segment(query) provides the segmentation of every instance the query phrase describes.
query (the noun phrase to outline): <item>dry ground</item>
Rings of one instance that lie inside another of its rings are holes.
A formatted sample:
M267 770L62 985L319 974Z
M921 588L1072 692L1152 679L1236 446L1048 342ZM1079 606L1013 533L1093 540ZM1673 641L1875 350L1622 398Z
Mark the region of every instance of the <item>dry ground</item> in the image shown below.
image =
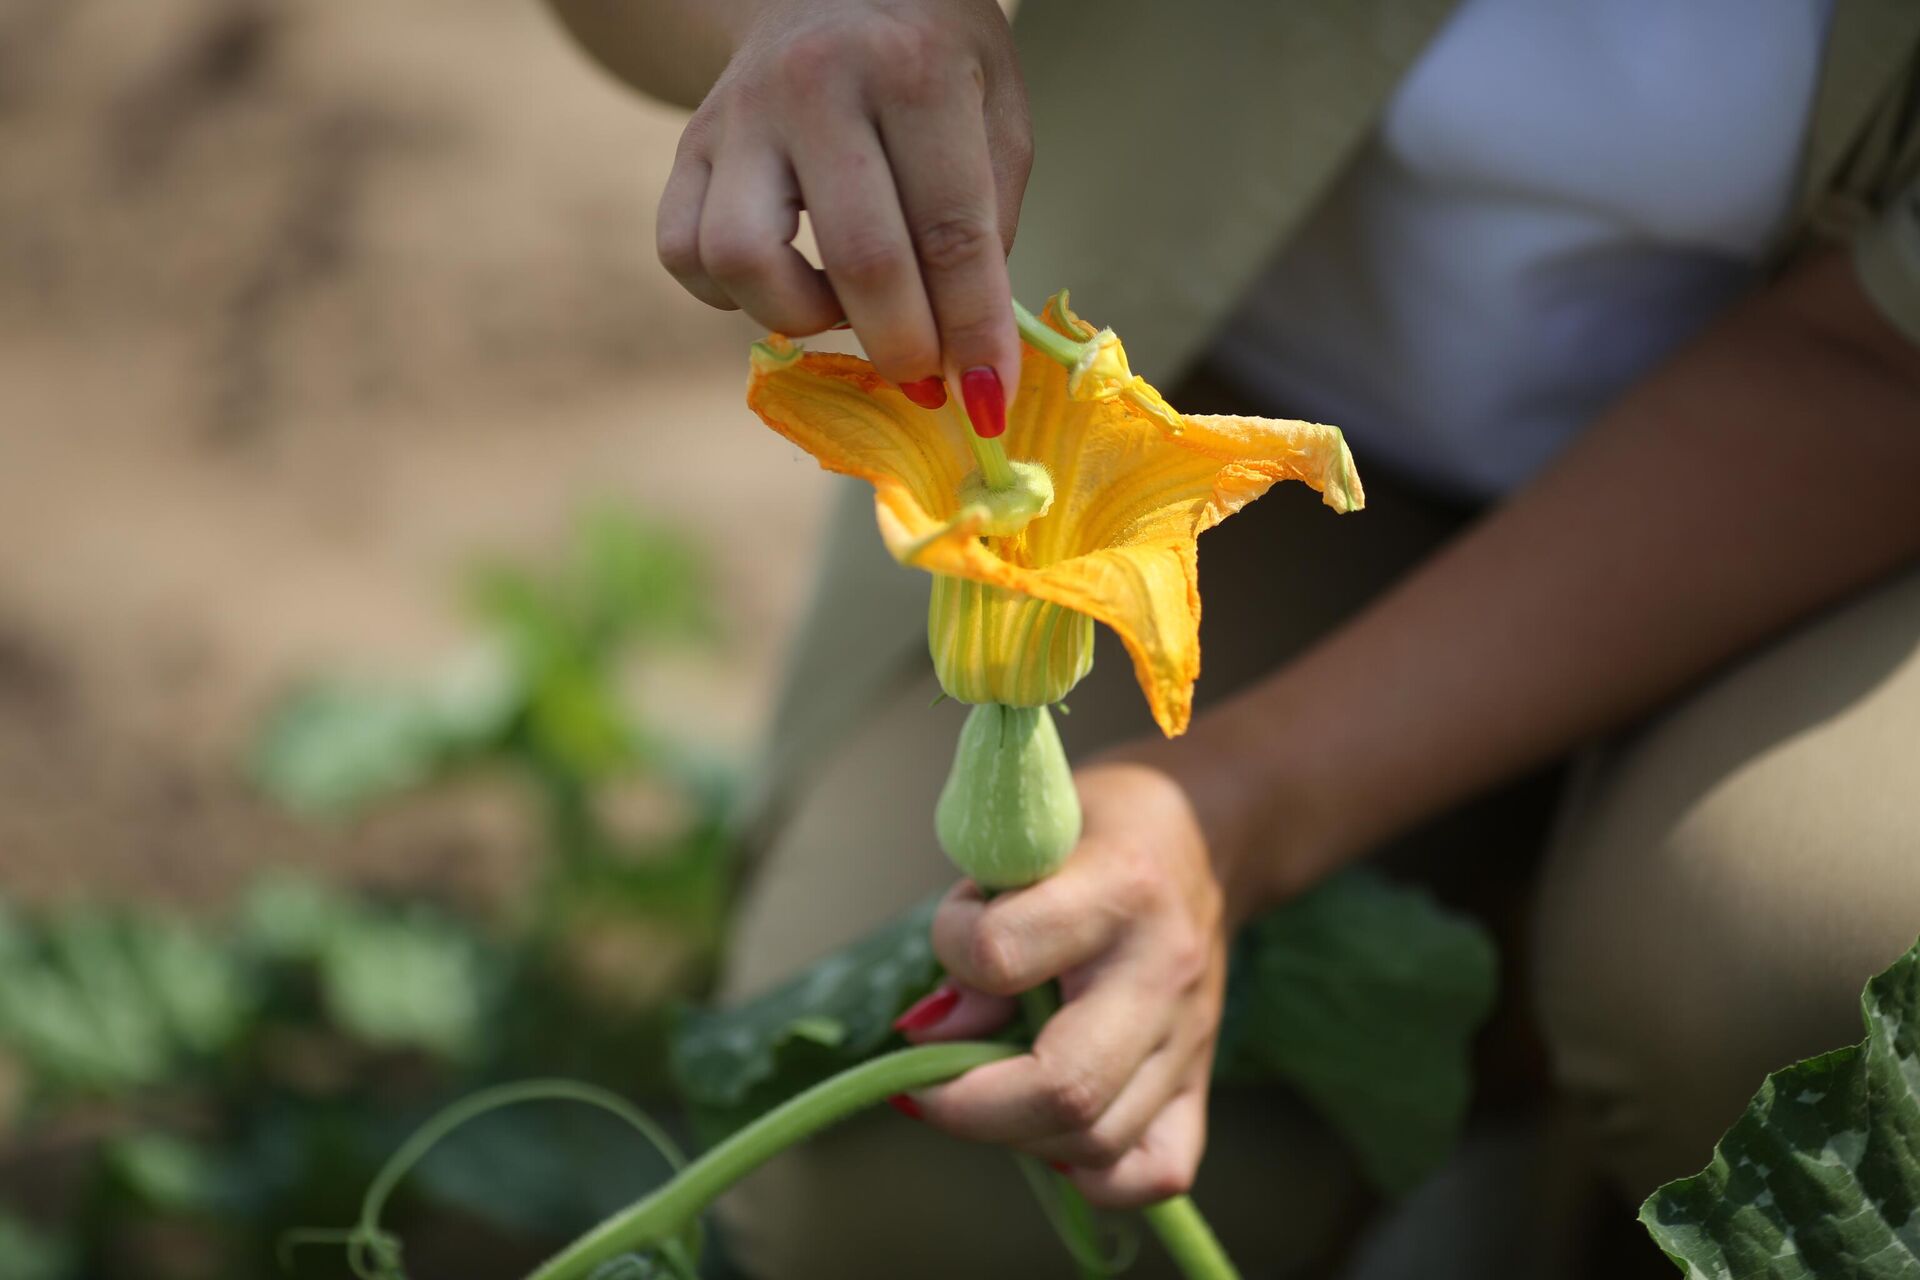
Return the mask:
M766 707L784 632L802 598L826 489L813 465L758 426L740 405L749 325L684 298L652 260L652 208L678 133L677 114L630 98L584 63L533 0L0 0L0 887L17 896L107 891L194 901L218 898L255 867L294 860L369 877L481 887L509 883L520 834L496 802L428 803L353 829L316 834L287 823L248 795L233 766L252 725L286 679L317 668L403 669L430 661L460 634L453 587L476 552L557 556L576 512L594 500L626 501L686 528L713 552L731 637L724 652L677 666L648 690L675 720L723 744L748 745Z

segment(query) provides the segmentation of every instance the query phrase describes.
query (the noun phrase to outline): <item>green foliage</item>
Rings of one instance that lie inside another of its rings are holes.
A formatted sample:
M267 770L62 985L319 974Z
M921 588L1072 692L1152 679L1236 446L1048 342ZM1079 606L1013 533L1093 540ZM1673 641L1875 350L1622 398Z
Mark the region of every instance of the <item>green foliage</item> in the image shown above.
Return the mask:
M320 815L357 812L468 766L500 763L523 772L546 794L561 854L591 856L598 833L580 793L588 786L640 766L665 771L710 804L718 779L711 765L687 760L638 721L622 690L623 665L634 653L665 645L712 639L715 633L704 567L684 540L627 516L603 511L584 521L568 562L556 573L539 574L498 562L475 571L467 596L483 638L415 681L319 680L293 693L270 717L252 751L251 771L261 786L292 809Z
M1260 919L1238 940L1216 1070L1220 1079L1285 1081L1306 1097L1351 1143L1369 1177L1388 1194L1407 1191L1444 1160L1457 1136L1471 1093L1470 1043L1494 1004L1498 963L1492 943L1475 923L1447 914L1423 893L1393 884L1369 871L1352 871L1336 877Z
M1864 1042L1792 1065L1768 1077L1745 1112L1722 1139L1705 1171L1663 1186L1644 1202L1639 1217L1659 1245L1689 1276L1709 1280L1907 1280L1920 1275L1920 1048L1920 949L1920 943L1867 985L1862 998Z
M1237 941L1217 1068L1220 1078L1239 1082L1279 1080L1297 1089L1351 1142L1369 1175L1388 1192L1405 1191L1444 1160L1462 1122L1470 1090L1469 1042L1492 1006L1496 983L1495 951L1479 927L1445 912L1424 895L1364 871L1339 876L1257 922ZM724 1132L837 1071L892 1046L891 1020L939 980L928 937L930 902L824 960L768 994L731 1009L687 1016L673 1044L673 1070L681 1091L711 1128Z
M63 1280L72 1274L72 1252L65 1243L35 1228L19 1218L0 1212L0 1275L10 1280Z
M679 1090L708 1136L717 1138L808 1087L891 1046L893 1019L936 984L941 973L932 953L929 931L935 903L926 902L765 994L730 1009L687 1012L681 1020L671 1043L671 1068Z
M214 1057L229 1047L243 1028L250 996L245 974L232 958L180 921L75 908L52 916L37 929L0 914L0 1041L33 1065L36 1082L60 1092L110 1092L153 1085L186 1065Z

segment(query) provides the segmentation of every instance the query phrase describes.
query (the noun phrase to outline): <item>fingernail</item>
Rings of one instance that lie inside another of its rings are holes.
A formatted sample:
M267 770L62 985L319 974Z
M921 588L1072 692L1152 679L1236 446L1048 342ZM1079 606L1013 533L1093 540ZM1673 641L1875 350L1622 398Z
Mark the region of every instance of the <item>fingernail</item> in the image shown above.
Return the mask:
M844 320L829 327L829 331L850 331L852 328L850 321Z
M918 1104L909 1096L905 1094L890 1095L886 1100L890 1106L902 1115L915 1120L922 1120L922 1111Z
M892 1024L894 1029L903 1032L913 1032L929 1030L942 1021L953 1011L960 999L960 991L951 984L944 983L905 1011Z
M915 404L925 409L937 410L947 402L947 390L943 379L938 376L930 376L919 380L899 384L900 391Z
M1072 1174L1072 1167L1064 1162L1054 1161L1049 1161L1048 1166L1054 1171L1064 1176Z
M996 438L1004 432L1006 423L1006 404L1004 388L996 371L989 366L979 366L964 371L961 377L963 399L970 420L977 435L983 438Z

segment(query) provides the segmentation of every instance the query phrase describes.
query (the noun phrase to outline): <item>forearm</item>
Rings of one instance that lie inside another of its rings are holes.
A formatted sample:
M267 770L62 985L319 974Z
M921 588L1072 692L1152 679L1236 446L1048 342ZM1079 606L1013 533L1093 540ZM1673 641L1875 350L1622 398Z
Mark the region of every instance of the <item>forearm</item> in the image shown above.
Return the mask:
M602 67L641 93L691 109L699 104L725 67L760 0L547 0L547 5L580 46Z
M1652 709L1712 668L1800 616L1870 582L1920 552L1920 358L1869 309L1843 258L1829 254L1744 305L1665 369L1628 395L1548 472L1306 655L1196 726L1185 774L1210 778L1196 802L1232 829L1255 863L1235 876L1262 900L1291 892L1425 817Z

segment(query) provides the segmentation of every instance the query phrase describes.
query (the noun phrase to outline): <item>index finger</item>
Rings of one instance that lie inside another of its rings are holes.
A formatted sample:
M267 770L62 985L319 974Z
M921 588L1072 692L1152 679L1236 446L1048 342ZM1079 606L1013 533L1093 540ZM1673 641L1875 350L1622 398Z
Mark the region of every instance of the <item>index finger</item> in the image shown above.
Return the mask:
M990 158L982 92L978 83L956 69L949 83L938 85L909 101L888 105L879 112L879 127L937 327L945 372L957 383L970 369L991 368L1009 393L1019 383L1020 349L1011 309L1011 293L995 176Z

